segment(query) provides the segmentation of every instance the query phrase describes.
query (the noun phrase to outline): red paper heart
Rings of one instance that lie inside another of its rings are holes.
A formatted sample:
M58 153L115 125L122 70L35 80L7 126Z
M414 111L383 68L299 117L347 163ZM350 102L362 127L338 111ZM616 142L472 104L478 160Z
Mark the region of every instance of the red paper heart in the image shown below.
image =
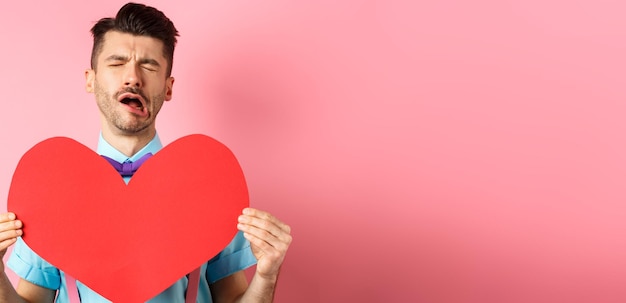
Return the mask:
M58 137L45 140L36 145L22 157L14 174L8 198L8 209L16 214L24 223L24 241L43 258L113 302L143 302L157 295L182 277L208 260L228 245L236 233L237 218L243 208L248 206L248 193L242 170L232 152L218 141L203 135L191 135L177 140L164 148L140 167L127 186L114 168L101 157L83 145L69 138Z

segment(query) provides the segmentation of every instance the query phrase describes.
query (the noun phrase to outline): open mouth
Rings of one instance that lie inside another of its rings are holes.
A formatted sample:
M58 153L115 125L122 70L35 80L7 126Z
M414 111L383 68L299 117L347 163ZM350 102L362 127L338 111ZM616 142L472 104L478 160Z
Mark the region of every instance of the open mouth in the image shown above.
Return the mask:
M140 100L136 98L132 98L128 97L130 98L123 98L120 102L136 109L139 110L143 111L143 107L144 107Z
M123 104L126 105L129 110L133 113L142 116L147 116L147 111L145 106L145 102L141 95L130 93L124 93L118 97L118 101Z

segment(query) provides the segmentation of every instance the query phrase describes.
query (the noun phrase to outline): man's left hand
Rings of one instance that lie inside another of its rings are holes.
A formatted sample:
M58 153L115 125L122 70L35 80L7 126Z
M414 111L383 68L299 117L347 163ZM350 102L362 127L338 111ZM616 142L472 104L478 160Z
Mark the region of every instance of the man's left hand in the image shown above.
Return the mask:
M276 280L281 266L283 262L288 248L292 240L291 231L290 227L273 216L269 213L252 208L245 208L242 212L238 219L238 229L244 233L244 237L250 241L252 250L257 260L256 274L268 280Z

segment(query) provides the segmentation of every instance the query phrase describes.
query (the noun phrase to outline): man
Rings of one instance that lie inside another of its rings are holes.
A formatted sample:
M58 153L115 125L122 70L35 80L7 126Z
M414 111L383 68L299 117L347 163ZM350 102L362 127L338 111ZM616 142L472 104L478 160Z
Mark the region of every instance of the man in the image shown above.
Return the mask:
M139 4L129 3L121 8L115 18L103 18L92 27L94 42L90 69L85 72L87 91L95 94L101 117L101 133L97 152L121 162L128 160L135 161L150 152L155 153L162 147L155 128L155 120L164 102L171 100L174 79L171 75L174 48L178 33L171 21L161 12L154 8ZM272 302L279 270L291 241L290 227L266 212L249 208L242 211L237 225L239 232L228 246L217 256L202 266L202 274L198 294L198 302ZM67 302L71 294L68 290L68 283L75 283L66 279L63 273L38 256L21 240L22 223L18 218L19 214L5 213L0 215L0 258L4 255L8 247L17 242L7 265L21 277L15 290L6 276L4 263L0 262L3 275L0 275L0 302ZM184 302L187 278L183 278L148 302ZM109 302L81 283L76 283L82 302ZM256 262L256 271L249 285L243 270Z

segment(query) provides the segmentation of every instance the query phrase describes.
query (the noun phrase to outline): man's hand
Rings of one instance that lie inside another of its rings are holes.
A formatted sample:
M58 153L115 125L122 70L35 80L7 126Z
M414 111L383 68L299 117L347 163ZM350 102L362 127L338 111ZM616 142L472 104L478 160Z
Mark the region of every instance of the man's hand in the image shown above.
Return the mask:
M16 242L18 237L22 235L22 223L20 220L16 220L16 214L8 212L0 214L0 259L4 256L8 248ZM4 272L4 262L0 261L1 267Z
M256 274L265 279L276 281L281 266L285 257L288 248L292 240L291 231L290 227L273 216L269 213L252 208L245 208L239 219L238 229L244 233L244 237L250 241L252 250L257 260Z

